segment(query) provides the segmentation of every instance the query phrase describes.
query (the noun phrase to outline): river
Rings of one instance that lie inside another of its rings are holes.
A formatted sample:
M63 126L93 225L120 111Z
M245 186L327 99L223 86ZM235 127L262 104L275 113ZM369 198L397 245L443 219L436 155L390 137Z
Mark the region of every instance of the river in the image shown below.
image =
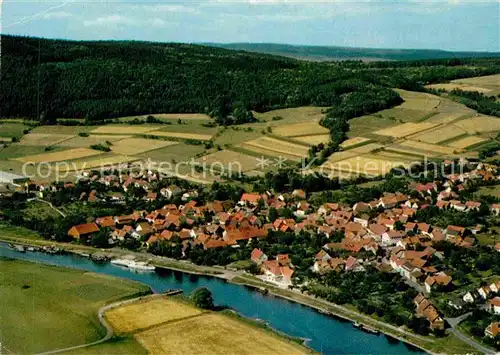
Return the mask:
M226 281L214 277L194 275L181 272L162 269L151 273L137 273L108 263L98 264L86 258L70 255L54 255L38 252L32 252L20 253L11 249L5 243L0 243L0 256L65 267L69 267L134 280L150 286L156 292L162 292L171 289L183 289L186 295L201 286L209 288L213 295L215 304L229 306L244 316L265 321L272 327L277 330L292 336L307 339L307 345L315 350L325 354L401 354L420 353L421 351L399 341L389 340L386 336L369 334L354 328L350 322L344 322L318 312L312 308L271 295L264 295L244 286L232 284Z

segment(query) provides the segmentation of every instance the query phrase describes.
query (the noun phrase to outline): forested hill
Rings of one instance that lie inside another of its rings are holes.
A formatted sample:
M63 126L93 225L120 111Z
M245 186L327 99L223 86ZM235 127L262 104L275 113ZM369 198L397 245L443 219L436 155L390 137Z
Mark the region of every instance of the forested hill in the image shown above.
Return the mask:
M188 44L101 41L97 42L83 42L10 36L2 36L2 62L0 82L0 117L27 117L46 120L63 117L95 119L160 112L209 112L218 118L249 110L264 111L276 108L308 105L333 106L337 114L346 118L379 110L399 102L398 96L391 88L419 89L425 84L463 77L500 73L500 60L485 59L408 62L386 62L363 64L358 62L324 63L305 62L288 58Z
M465 58L494 57L500 57L500 52L467 52L436 50L420 49L389 49L367 48L342 47L338 46L312 46L265 43L229 43L225 44L217 43L210 43L209 45L222 48L277 55L315 61L359 60L370 61L379 60L411 60L434 59Z

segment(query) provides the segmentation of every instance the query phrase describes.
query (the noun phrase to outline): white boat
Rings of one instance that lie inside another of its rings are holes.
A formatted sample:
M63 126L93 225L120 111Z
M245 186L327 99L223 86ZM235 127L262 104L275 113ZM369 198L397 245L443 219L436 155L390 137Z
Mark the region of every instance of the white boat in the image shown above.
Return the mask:
M114 259L110 261L112 262L111 263L115 265L127 267L127 268L139 270L144 271L153 271L157 268L145 262L138 261L126 259Z

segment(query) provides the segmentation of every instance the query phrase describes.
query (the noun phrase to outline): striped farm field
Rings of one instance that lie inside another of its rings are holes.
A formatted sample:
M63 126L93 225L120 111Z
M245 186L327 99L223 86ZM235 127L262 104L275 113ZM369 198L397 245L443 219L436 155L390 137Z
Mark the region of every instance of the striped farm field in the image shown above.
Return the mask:
M428 143L413 141L414 140L407 140L398 144L402 145L401 146L410 148L419 149L426 151L434 152L438 154L448 154L446 155L456 154L457 150L457 149L452 148Z
M500 118L497 118L490 116L482 115L462 120L454 123L457 126L463 129L470 134L474 134L477 132L489 132L500 131Z
M290 154L281 152L282 153L278 153L274 151L272 151L267 148L263 148L252 145L249 145L248 143L244 143L240 145L237 147L241 148L249 153L253 154L257 156L266 157L271 157L269 158L280 156L288 160L295 162L299 162L302 158L295 155Z
M383 150L379 152L371 154L375 159L402 161L412 161L417 160L417 156L413 156L413 157L407 154L400 153Z
M354 137L349 139L348 139L341 143L340 146L344 149L348 149L351 147L359 145L365 143L369 142L370 140L369 138L361 137Z
M244 144L258 148L269 150L271 155L279 155L279 153L282 153L298 157L300 158L308 155L308 147L292 143L274 138L268 137L261 137L254 140L249 141Z
M426 156L431 157L433 157L439 155L438 153L431 151L404 146L400 144L394 144L384 148L384 152L388 152L401 154L405 154L411 156L420 157L422 158Z
M326 134L322 135L316 135L302 136L298 136L294 137L295 140L300 141L306 143L310 145L317 145L322 143L325 144L329 142L330 140L330 136L329 134Z
M154 131L152 132L148 132L148 135L159 137L165 137L178 139L197 140L207 141L211 139L213 135L197 134L193 133L173 132L158 131Z
M470 136L454 141L448 144L448 146L461 149L463 149L488 141L486 140L488 139L475 136Z
M376 143L371 143L364 145L353 148L348 151L353 152L359 154L359 155L369 153L379 149L383 148L383 145Z
M173 142L169 141L148 139L138 138L128 138L115 142L111 147L112 151L119 154L126 155L131 155L138 154L152 150L154 150L178 144L178 142Z
M103 155L102 157L86 159L84 160L70 161L66 164L58 165L58 171L67 171L84 170L112 165L137 161L138 157L120 155L108 154Z
M58 145L65 147L75 147L73 148L82 147L89 147L90 145L101 144L106 144L107 141L113 143L117 141L132 137L129 135L90 135L87 137L76 136L70 139L60 143Z
M109 125L101 126L91 131L92 134L109 134L128 135L132 135L141 134L152 131L162 128L162 126L140 125L120 125L117 124L113 125Z
M196 161L201 164L206 164L207 168L213 167L215 169L228 169L232 170L232 174L237 173L238 172L234 170L249 171L257 168L257 164L258 162L256 157L241 153L229 150L223 150L201 157Z
M86 148L75 148L73 149L36 155L20 157L15 159L16 160L25 163L29 162L36 163L40 163L45 162L49 163L82 158L103 154L104 152Z
M354 157L359 155L359 153L349 150L348 151L336 152L329 156L327 160L329 163L341 161L346 159Z
M466 134L466 131L459 127L454 125L447 125L426 132L412 137L413 140L422 141L427 143L431 143L435 144L449 140L460 136Z
M452 122L467 114L469 112L465 111L460 111L458 112L446 112L437 114L433 116L426 120L426 122L431 123L445 124L448 123Z
M371 175L384 175L388 173L391 169L402 166L407 166L407 162L403 161L376 159L370 156L371 157L358 156L332 164L331 169L351 173Z
M20 141L20 144L24 145L35 146L47 146L56 145L64 142L74 137L74 135L63 134L41 133L30 133L23 136Z
M288 124L284 125L276 126L272 128L274 134L289 137L307 136L314 135L327 135L330 131L316 122L300 122L302 123Z
M387 128L373 132L374 133L379 135L388 136L396 138L400 138L435 127L438 124L434 123L423 122L421 123L413 123L409 122L411 123L407 123Z

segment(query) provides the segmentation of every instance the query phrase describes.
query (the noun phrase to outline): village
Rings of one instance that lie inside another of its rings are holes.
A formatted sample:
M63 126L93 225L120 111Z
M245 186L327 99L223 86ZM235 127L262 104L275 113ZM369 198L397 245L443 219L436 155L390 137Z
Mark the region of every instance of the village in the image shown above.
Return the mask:
M67 231L68 237L79 243L90 243L96 235L104 238L106 247L132 245L138 249L160 255L168 248L167 256L187 260L193 250L215 254L246 249L252 252L243 255L252 265L246 270L265 282L284 289L300 287L308 283L306 274L321 276L331 273L343 274L363 272L369 268L392 274L399 274L404 281L417 295L413 300L415 316L425 320L430 332L443 332L447 326L441 305L433 304L434 296L453 295L445 299L448 306L459 313L467 313L472 305L478 305L492 314L500 314L500 274L481 281L477 288L463 287L463 280L456 280L457 271L446 262L446 254L438 245L445 243L464 250L472 248L478 244L476 236L487 231L485 225L463 226L456 224L439 227L418 219L426 211L446 211L469 214L480 214L497 221L500 214L500 203L488 204L473 200L461 199L461 193L474 184L498 184L500 173L495 165L469 162L469 171L459 174L447 174L440 180L425 183L409 182L409 193L385 193L379 198L369 201L360 201L352 205L329 201L316 207L308 202L308 195L304 190L296 189L287 194L268 191L261 193L242 193L238 201L220 200L198 202L199 192L195 189L186 189L172 184L158 189L159 176L153 172L119 175L90 173L75 183L44 185L25 184L38 200L58 191L71 190L78 185L101 186L77 196L78 201L87 204L105 202L114 205L125 205L127 192L133 189L140 192L141 200L150 206L160 199L171 201L158 208L135 210L131 214L99 216L82 224L74 225ZM293 253L269 253L258 245L278 236L290 238L306 235L322 237L326 242L314 252L306 271L295 266ZM483 330L486 337L496 338L500 331L500 322L492 322ZM500 243L491 246L491 252L500 255Z

